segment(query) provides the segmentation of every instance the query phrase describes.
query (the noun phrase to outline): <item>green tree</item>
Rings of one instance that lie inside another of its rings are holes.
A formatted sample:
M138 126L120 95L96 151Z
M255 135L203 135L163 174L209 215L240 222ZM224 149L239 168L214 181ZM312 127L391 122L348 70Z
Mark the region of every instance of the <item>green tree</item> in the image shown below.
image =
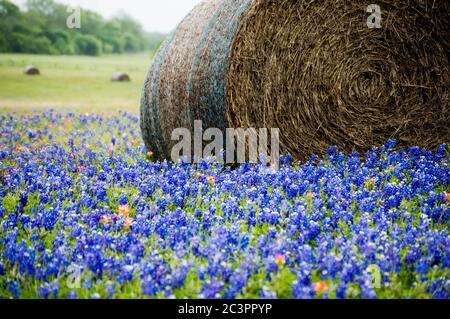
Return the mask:
M121 25L117 21L111 20L106 22L105 23L104 28L102 29L100 35L99 33L99 38L101 39L103 43L110 45L113 49L112 50L113 53L119 53L119 54L124 52L124 42L122 38L120 37L121 31Z
M95 36L89 35L78 35L75 40L76 48L76 52L79 54L94 56L99 56L102 52L102 45L101 41L96 38Z
M3 33L0 33L0 51L1 53L8 52L10 51L10 47L8 41Z
M123 38L125 52L136 52L141 50L141 44L138 38L132 34L130 33L126 33Z
M60 54L68 54L66 55L74 54L75 52L74 46L70 35L66 32L57 30L58 31L45 31L40 34L45 36L50 40L55 51Z
M141 24L125 13L121 13L111 19L106 20L96 12L84 10L81 16L82 29L68 29L66 23L68 14L66 5L50 0L27 0L26 5L27 10L22 12L19 7L6 0L0 0L0 52L13 52L55 54L76 54L99 55L103 52L107 54L113 53L136 52L148 50L155 50L165 38L161 33L146 33Z
M26 5L27 8L29 12L35 12L42 15L46 16L50 16L54 14L55 9L56 5L54 1L52 0L27 0Z
M21 14L19 8L15 5L9 2L10 1L0 0L0 52L7 52L12 50L10 43L11 43L13 29L16 22L20 20Z
M53 54L57 53L52 46L50 40L44 36L37 36L39 37L32 36L28 36L24 34L20 33L13 33L12 36L13 41L12 45L14 52L22 53L45 54Z

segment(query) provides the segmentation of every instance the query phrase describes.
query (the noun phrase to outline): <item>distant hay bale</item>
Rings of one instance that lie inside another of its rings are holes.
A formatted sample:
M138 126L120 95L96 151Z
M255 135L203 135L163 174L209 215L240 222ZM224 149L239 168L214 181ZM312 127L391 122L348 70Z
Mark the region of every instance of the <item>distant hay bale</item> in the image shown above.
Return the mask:
M40 75L40 72L38 68L32 65L27 65L29 66L26 66L23 72L26 75Z
M117 72L112 74L111 80L115 82L129 82L131 80L128 74L126 73L121 72Z
M208 0L196 6L165 42L155 57L146 79L141 100L141 128L147 148L159 159L169 158L171 148L175 142L171 141L171 132L178 127L193 129L193 120L202 120L204 130L210 127L279 128L282 151L303 160L313 153L321 154L331 146L337 145L345 152L364 151L395 137L401 146L413 145L428 148L450 142L450 21L448 1L421 0L377 1L382 11L382 28L370 29L366 23L370 13L366 13L367 1L324 0L320 1L291 0Z

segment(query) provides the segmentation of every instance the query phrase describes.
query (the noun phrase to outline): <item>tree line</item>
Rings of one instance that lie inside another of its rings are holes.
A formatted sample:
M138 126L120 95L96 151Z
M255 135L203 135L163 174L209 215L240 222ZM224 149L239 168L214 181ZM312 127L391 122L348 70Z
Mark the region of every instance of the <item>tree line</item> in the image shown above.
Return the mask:
M71 29L67 27L67 20L70 14L66 5L57 3L52 0L28 0L23 9L7 0L0 0L0 52L44 54L85 55L97 56L102 54L123 53L132 53L156 50L164 39L164 35L160 33L150 33L145 31L140 23L124 13L120 13L111 19L106 19L97 13L89 10L82 10L80 16L81 27Z

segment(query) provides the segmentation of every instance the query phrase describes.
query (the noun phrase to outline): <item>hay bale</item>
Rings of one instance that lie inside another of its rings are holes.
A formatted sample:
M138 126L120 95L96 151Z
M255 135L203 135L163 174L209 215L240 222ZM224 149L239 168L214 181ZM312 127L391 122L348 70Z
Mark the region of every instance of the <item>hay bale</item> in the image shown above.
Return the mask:
M141 126L146 147L153 152L156 158L169 158L172 145L171 133L174 128L183 127L193 130L193 120L202 120L204 129L209 127L280 128L281 148L299 159L305 159L312 153L321 154L331 146L338 145L346 152L367 150L392 138L398 139L400 146L413 145L430 148L450 141L450 22L448 1L419 0L377 1L382 11L382 29L367 28L367 2L334 0L311 1L295 0L207 0L197 6L180 24L159 50L148 73L141 100Z
M116 72L112 74L111 81L118 82L129 82L131 80L128 74L123 72Z
M40 72L38 68L33 65L30 65L26 66L23 72L26 75L40 75Z

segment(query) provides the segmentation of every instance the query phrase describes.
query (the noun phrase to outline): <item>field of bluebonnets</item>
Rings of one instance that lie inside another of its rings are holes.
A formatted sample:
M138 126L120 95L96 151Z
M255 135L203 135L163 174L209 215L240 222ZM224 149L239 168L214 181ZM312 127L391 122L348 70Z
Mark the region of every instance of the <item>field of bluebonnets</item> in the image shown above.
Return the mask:
M0 298L352 298L448 298L450 290L450 238L449 231L450 193L449 149L444 145L434 153L415 148L395 150L395 140L366 154L345 156L334 147L321 159L313 155L307 163L297 164L286 155L278 172L269 171L262 165L244 165L234 168L204 162L198 165L149 162L141 140L138 118L126 113L114 116L63 114L50 111L36 115L0 115Z

